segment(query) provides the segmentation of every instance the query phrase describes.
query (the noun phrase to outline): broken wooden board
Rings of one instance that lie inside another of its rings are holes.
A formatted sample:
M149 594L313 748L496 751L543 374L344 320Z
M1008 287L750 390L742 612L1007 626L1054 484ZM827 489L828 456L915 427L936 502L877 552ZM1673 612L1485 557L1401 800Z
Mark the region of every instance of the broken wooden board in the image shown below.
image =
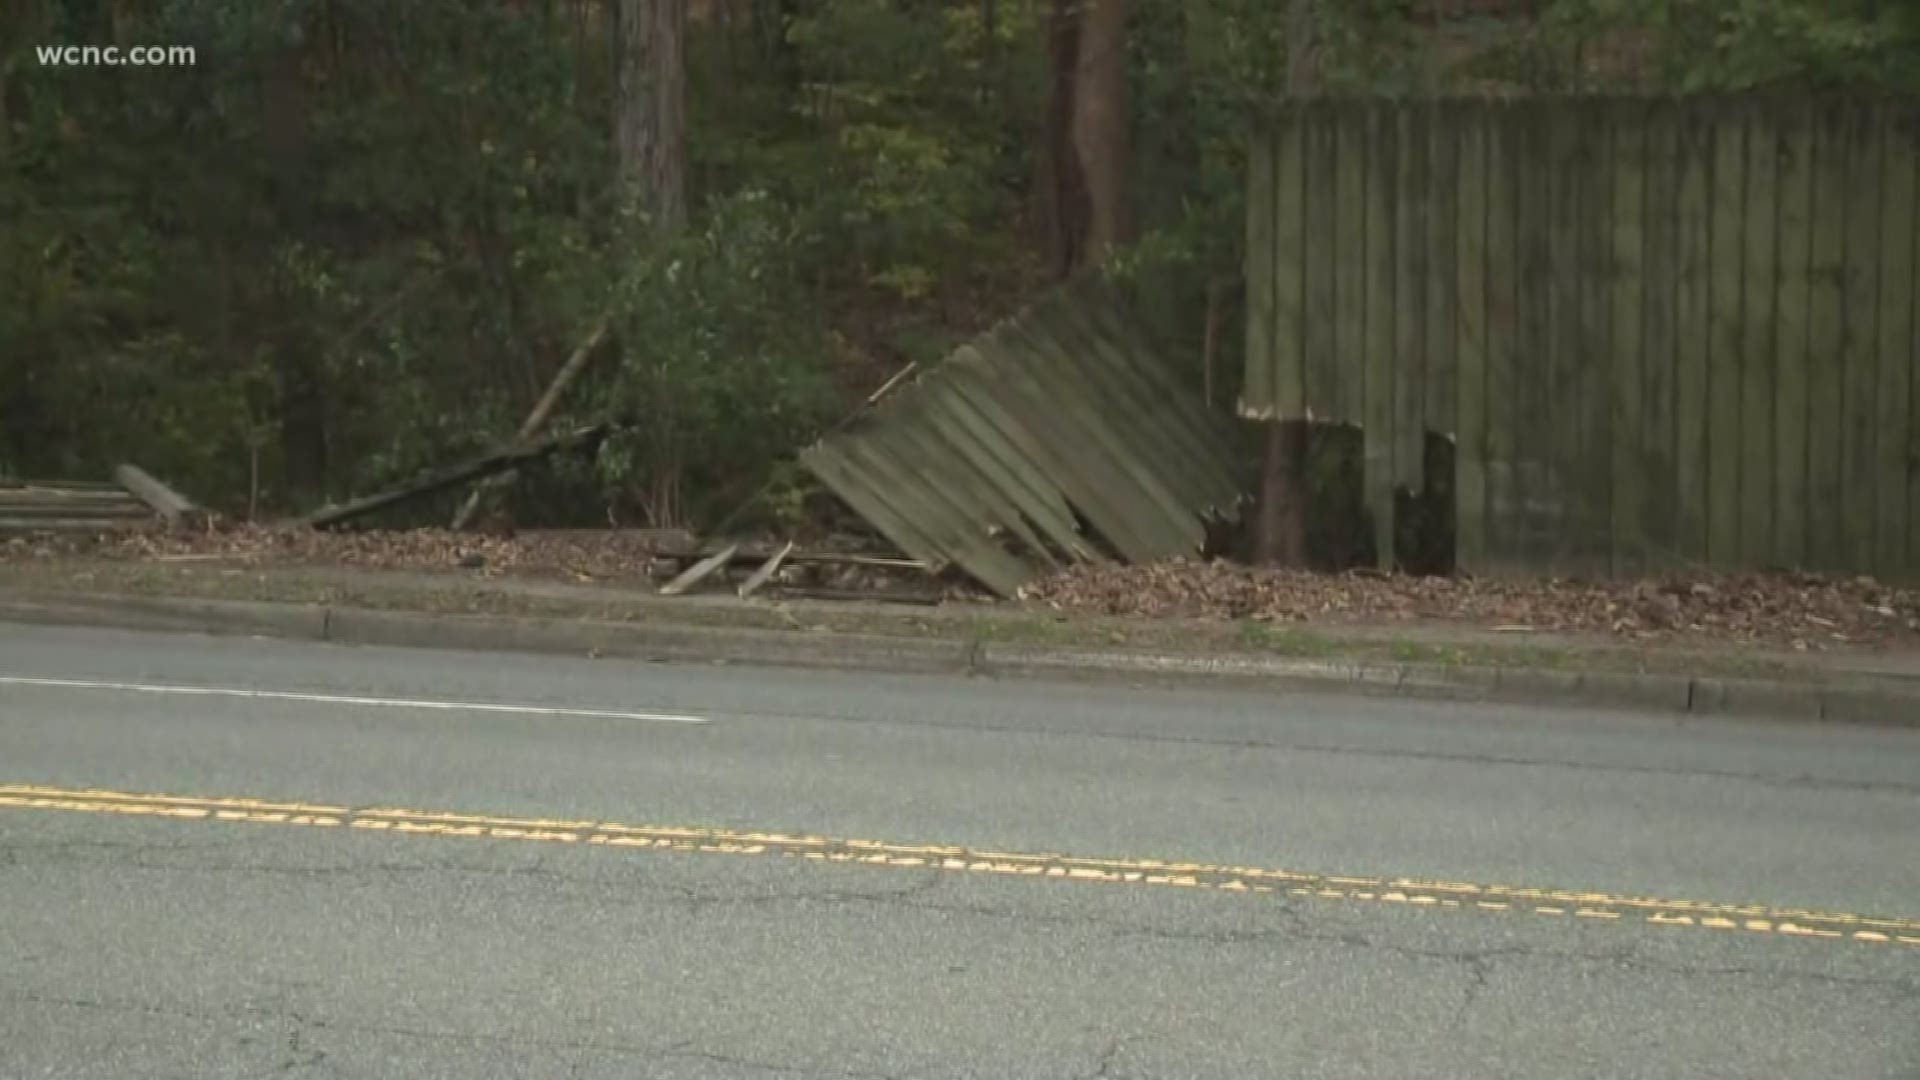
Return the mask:
M739 545L729 545L720 551L698 562L659 589L661 595L671 596L680 595L693 586L729 564L737 552Z
M208 516L205 511L170 487L134 465L123 463L116 468L114 474L117 483L165 520L168 525L176 528L196 524L204 524Z
M770 557L743 582L737 591L737 595L743 598L748 597L768 581L779 569L782 564L793 551L795 546L794 542L789 541L778 551Z

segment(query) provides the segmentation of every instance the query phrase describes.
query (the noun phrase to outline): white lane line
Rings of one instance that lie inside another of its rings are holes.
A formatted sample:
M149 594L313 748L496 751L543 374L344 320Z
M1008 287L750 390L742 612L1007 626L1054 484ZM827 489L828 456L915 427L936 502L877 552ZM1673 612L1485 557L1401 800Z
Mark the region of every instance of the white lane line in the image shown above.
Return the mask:
M597 718L684 724L704 724L712 722L709 718L680 714L600 710L507 704L320 694L256 689L149 684L7 676L0 676L0 685L191 696L204 696L326 704L433 710L486 712L539 716Z

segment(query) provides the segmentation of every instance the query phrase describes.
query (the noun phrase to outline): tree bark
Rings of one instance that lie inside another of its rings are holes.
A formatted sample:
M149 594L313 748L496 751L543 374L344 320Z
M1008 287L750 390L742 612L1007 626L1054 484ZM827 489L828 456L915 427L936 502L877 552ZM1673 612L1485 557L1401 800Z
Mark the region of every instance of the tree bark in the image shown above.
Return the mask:
M1073 136L1079 55L1081 0L1054 0L1047 32L1051 83L1045 130L1046 145L1041 156L1043 199L1042 215L1046 226L1049 259L1056 277L1065 278L1077 268L1089 225L1089 199Z
M1129 135L1127 28L1130 0L1083 0L1074 107L1074 148L1081 163L1087 189L1090 214L1081 261L1094 263L1133 238L1130 184L1131 145Z
M1306 504L1308 489L1305 467L1309 444L1307 422L1303 419L1281 417L1272 422L1268 431L1256 525L1255 561L1264 564L1297 567L1306 563ZM1311 96L1317 87L1313 65L1313 0L1289 0L1286 29L1289 96L1298 99Z
M1065 277L1132 239L1134 227L1130 190L1131 154L1127 69L1127 30L1131 0L1054 0L1049 25L1049 57L1052 80L1043 156L1044 215L1050 257L1056 276Z
M614 116L617 181L625 186L630 203L645 213L657 234L667 235L677 231L686 221L685 88L684 37L688 0L616 0L617 88Z

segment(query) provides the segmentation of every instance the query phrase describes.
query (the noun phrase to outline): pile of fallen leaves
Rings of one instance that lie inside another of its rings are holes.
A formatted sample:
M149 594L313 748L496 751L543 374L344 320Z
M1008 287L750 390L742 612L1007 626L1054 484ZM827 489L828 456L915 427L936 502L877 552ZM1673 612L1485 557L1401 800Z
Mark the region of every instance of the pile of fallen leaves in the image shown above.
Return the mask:
M665 536L674 530L527 530L505 535L435 529L340 531L219 521L200 531L170 532L162 529L78 534L53 534L0 540L0 563L79 558L175 565L210 564L251 567L320 567L419 572L468 571L479 577L561 580L584 584L655 585L686 567L695 544L692 535ZM849 592L926 592L924 578L917 572L845 566L798 566L788 563L775 585L837 589ZM833 547L844 554L872 554L872 545L858 538L836 537ZM974 598L978 590L957 585L944 590L949 598Z
M1077 568L1028 588L1026 596L1064 611L1099 615L1373 623L1447 621L1489 628L1567 632L1602 632L1643 640L1695 639L1812 648L1866 644L1920 644L1920 592L1889 587L1867 577L1840 578L1801 574L1692 575L1631 581L1515 580L1415 577L1364 573L1334 574L1250 568L1228 562L1177 561L1149 566L1102 565Z
M527 574L599 581L648 578L662 572L657 536L643 531L528 532L508 537L434 529L331 532L302 527L271 527L222 522L206 530L186 532L138 531L117 533L57 535L0 541L0 562L63 557L162 562L220 561L244 565L321 566L420 571L468 569L487 575Z
M1220 561L1177 560L1149 566L1084 566L1029 586L1023 597L1068 613L1113 616L1371 624L1440 621L1486 628L1558 632L1602 632L1640 640L1750 643L1812 649L1849 645L1920 645L1920 591L1890 587L1867 577L1829 577L1805 574L1689 575L1631 581L1524 580L1414 577L1363 572L1340 574L1250 568ZM136 532L0 540L0 563L76 557L145 562L269 566L330 566L375 570L470 571L484 577L509 576L612 583L657 581L683 564L660 550L660 536L643 530L526 532L504 536L436 530L326 532L302 527L265 527L223 522L192 533Z

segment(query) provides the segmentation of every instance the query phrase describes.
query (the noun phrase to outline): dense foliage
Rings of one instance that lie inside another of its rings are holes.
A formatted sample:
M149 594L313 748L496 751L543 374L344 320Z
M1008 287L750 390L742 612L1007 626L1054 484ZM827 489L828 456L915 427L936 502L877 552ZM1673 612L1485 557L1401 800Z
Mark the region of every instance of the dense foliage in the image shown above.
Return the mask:
M612 67L606 11L594 0L13 0L0 21L0 473L85 476L129 458L228 511L295 510L396 479L503 439L598 317L613 312L608 354L564 401L564 418L616 416L624 425L593 462L521 485L524 514L549 520L710 523L759 486L779 459L910 359L931 359L1045 285L1040 195L1053 0L717 0L695 4L687 32L688 174L694 221L671 240L635 227L609 198ZM1726 88L1778 83L1920 89L1920 5L1864 0L1575 0L1505 5L1518 15L1435 19L1441 2L1320 0L1316 64L1328 92ZM1271 0L1135 0L1127 32L1132 190L1141 229L1119 266L1143 279L1142 306L1199 381L1202 326L1213 307L1219 380L1231 373L1245 111L1285 83L1285 5ZM194 67L67 68L40 64L35 46L108 42L194 45Z

